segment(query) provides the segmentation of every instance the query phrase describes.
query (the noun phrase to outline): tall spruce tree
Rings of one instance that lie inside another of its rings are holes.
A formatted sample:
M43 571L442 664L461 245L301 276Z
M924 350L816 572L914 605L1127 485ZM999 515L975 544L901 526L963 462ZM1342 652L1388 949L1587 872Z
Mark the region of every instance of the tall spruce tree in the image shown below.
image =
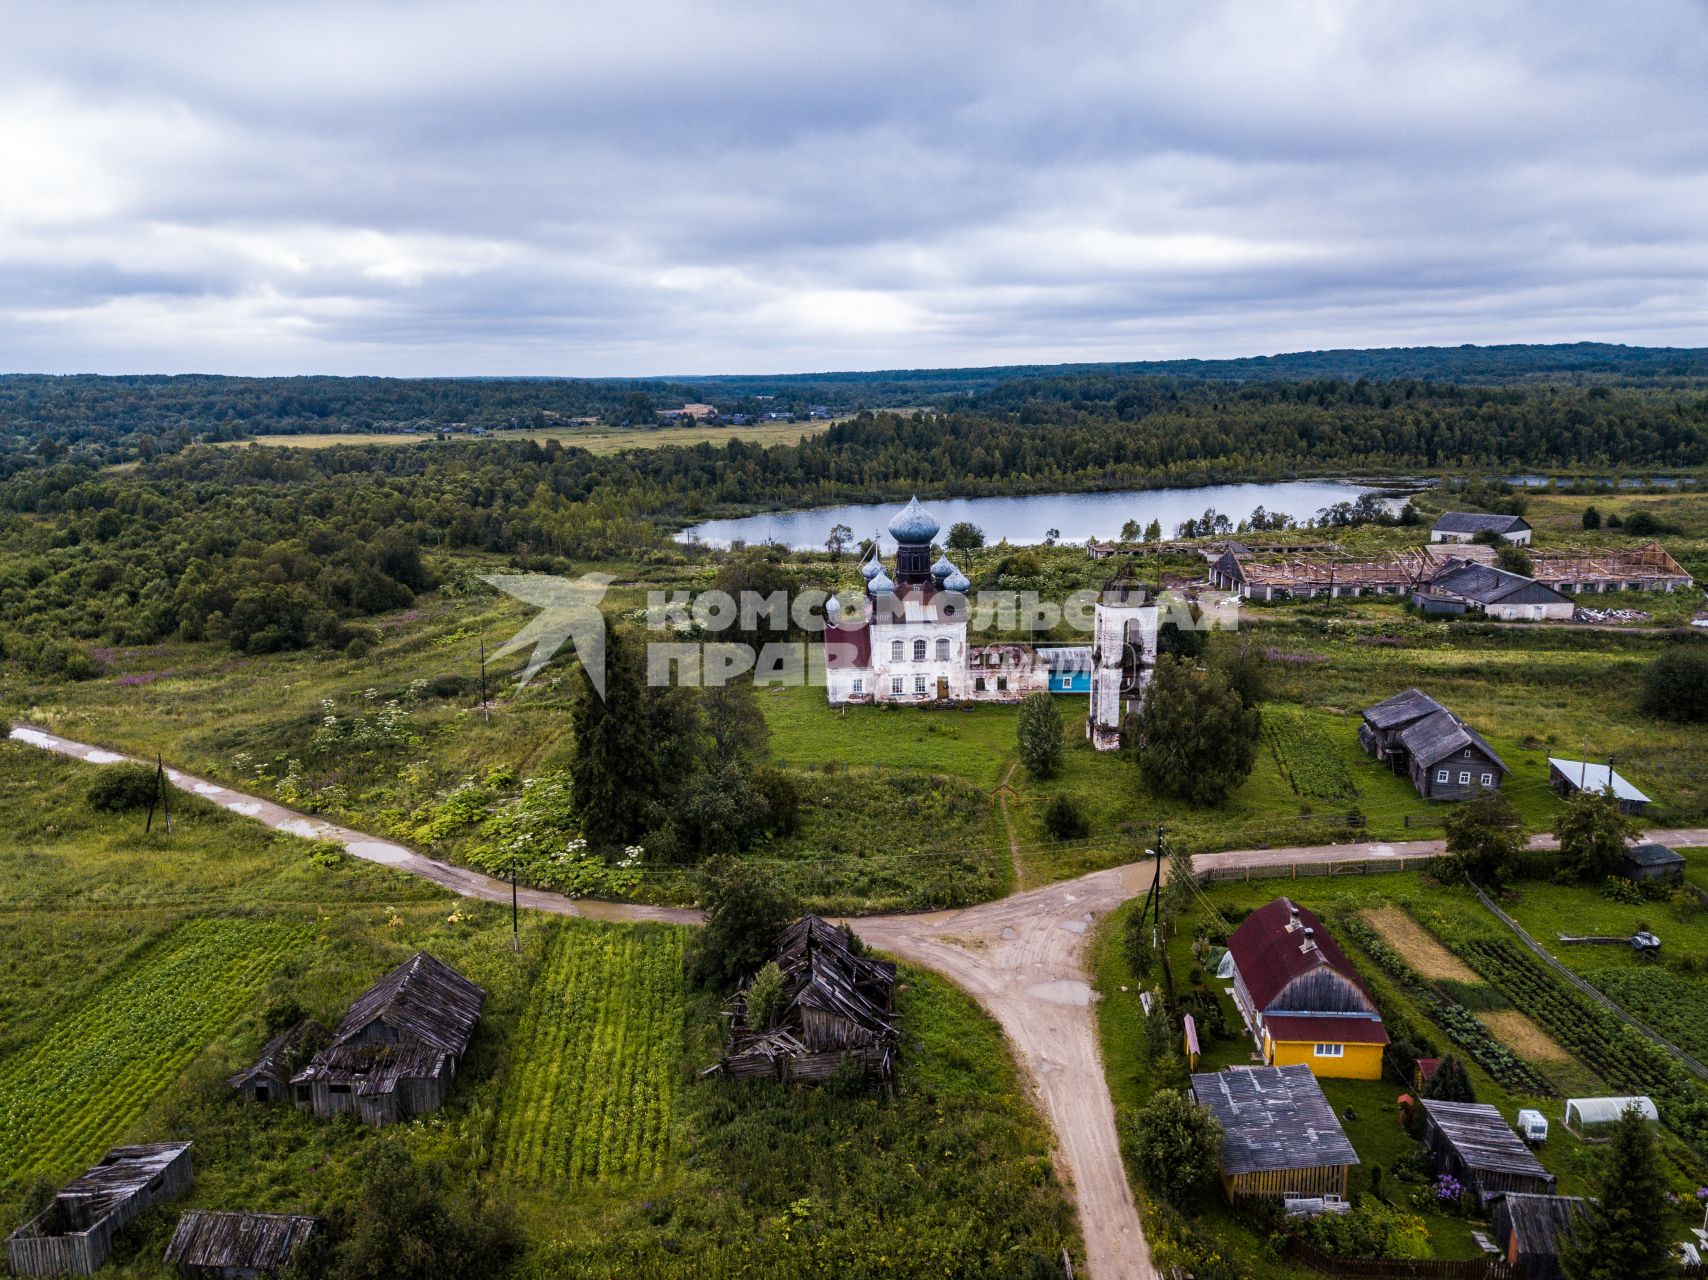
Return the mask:
M1051 695L1047 692L1034 692L1023 701L1017 723L1018 750L1022 761L1031 775L1037 778L1050 778L1059 770L1063 745L1063 721Z
M1652 1130L1635 1108L1625 1111L1604 1153L1596 1194L1589 1213L1562 1255L1562 1267L1567 1280L1657 1280L1678 1274L1678 1263L1671 1250L1667 1226L1666 1187Z
M1457 1057L1449 1055L1441 1060L1435 1073L1426 1084L1422 1092L1426 1099L1450 1102L1473 1103L1477 1101L1474 1087L1462 1063Z
M1175 796L1202 805L1222 804L1230 790L1248 777L1256 761L1260 716L1257 708L1247 708L1223 671L1197 671L1186 661L1165 655L1159 658L1151 685L1137 718L1140 774L1153 794Z
M595 848L610 848L633 842L645 829L648 807L658 790L657 761L650 728L652 715L639 662L627 641L606 617L604 694L601 698L582 663L577 663L571 715L573 732L572 803L585 839Z

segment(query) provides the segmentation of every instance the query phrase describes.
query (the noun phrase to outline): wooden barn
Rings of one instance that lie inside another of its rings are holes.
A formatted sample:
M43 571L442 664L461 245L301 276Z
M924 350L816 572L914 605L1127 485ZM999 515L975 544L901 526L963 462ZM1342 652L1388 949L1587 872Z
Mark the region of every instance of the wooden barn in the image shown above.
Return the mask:
M229 1078L228 1083L232 1089L251 1101L263 1103L288 1100L291 1078L303 1065L315 1047L326 1042L329 1033L320 1024L303 1018L267 1041L251 1066Z
M253 1280L280 1275L290 1264L298 1248L319 1227L319 1219L303 1215L191 1210L182 1215L164 1256L165 1262L187 1277L219 1277L223 1280Z
M1668 846L1655 842L1642 842L1629 847L1624 854L1622 872L1625 877L1634 881L1682 879L1687 864L1684 856Z
M1607 764L1599 764L1562 758L1548 757L1550 786L1561 796L1568 797L1582 791L1602 794L1611 791L1623 812L1629 815L1641 814L1650 806L1650 798Z
M1499 789L1508 770L1501 759L1477 733L1436 700L1413 687L1364 710L1358 738L1365 750L1397 774L1407 774L1422 797L1429 799L1457 801L1472 797L1481 791Z
M1421 1100L1424 1119L1423 1141L1430 1151L1439 1172L1450 1174L1483 1204L1503 1193L1551 1195L1557 1182L1491 1104Z
M1380 1015L1347 958L1317 916L1282 896L1253 911L1228 937L1235 1003L1259 1036L1266 1066L1303 1064L1318 1076L1379 1079L1388 1038Z
M819 1082L835 1075L847 1063L855 1063L869 1080L887 1080L892 1076L898 1038L893 1007L895 965L860 954L849 934L811 914L784 929L774 958L786 979L780 1007L766 1028L745 1026L745 993L738 995L724 1056L703 1074L722 1074L736 1079L768 1078Z
M1192 1095L1215 1116L1224 1133L1218 1158L1223 1184L1230 1203L1243 1199L1347 1194L1349 1169L1360 1162L1311 1070L1303 1065L1228 1070L1191 1076Z
M378 1126L430 1112L443 1104L481 1013L485 991L425 952L412 956L359 997L333 1034L332 1041L290 1079L295 1106L324 1118L347 1113Z
M45 1210L8 1237L8 1255L13 1274L23 1276L89 1275L101 1267L111 1256L113 1239L121 1227L139 1212L186 1192L192 1180L189 1142L113 1147L97 1164L60 1191Z
M1519 1193L1508 1193L1496 1199L1491 1208L1491 1229L1502 1255L1525 1280L1560 1280L1562 1273L1559 1258L1562 1246L1571 1241L1590 1208L1583 1198Z

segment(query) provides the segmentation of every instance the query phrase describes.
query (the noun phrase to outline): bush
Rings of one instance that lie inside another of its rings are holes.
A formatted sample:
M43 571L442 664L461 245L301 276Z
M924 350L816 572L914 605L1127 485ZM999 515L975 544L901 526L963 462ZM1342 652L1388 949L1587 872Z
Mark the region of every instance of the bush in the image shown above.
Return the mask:
M1216 1179L1222 1128L1208 1110L1178 1090L1160 1089L1131 1120L1128 1135L1128 1149L1147 1187L1158 1197L1178 1206L1186 1203Z
M113 813L125 812L148 807L157 797L157 771L156 767L137 764L118 764L101 768L86 792L87 801L97 811Z
M768 1028L783 1000L786 983L785 975L775 961L770 961L760 968L746 994L745 1001L745 1021L748 1028L756 1031Z
M1680 647L1664 654L1651 663L1644 675L1639 705L1645 713L1661 718L1686 723L1708 721L1708 647Z
M765 871L726 855L709 860L701 872L699 897L706 916L705 925L694 942L689 967L696 984L703 987L727 989L746 974L757 971L771 956L782 928L798 914L796 901Z
M1059 770L1063 744L1063 722L1052 695L1047 692L1037 692L1029 695L1022 703L1017 722L1018 749L1020 758L1034 778L1049 778Z
M1360 1197L1353 1210L1344 1214L1323 1214L1310 1221L1303 1230L1304 1237L1324 1252L1337 1257L1392 1259L1425 1259L1431 1256L1427 1224L1417 1215L1393 1208L1369 1196Z
M1052 839L1060 841L1082 839L1090 834L1091 824L1080 803L1075 797L1063 794L1054 797L1044 811L1043 818L1044 827Z

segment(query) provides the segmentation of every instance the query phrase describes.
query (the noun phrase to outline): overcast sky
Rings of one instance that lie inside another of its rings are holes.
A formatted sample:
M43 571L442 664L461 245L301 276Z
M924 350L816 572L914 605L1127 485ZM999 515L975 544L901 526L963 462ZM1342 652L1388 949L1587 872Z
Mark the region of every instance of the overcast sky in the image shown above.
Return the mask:
M605 375L785 371L1254 354L1332 346L1580 340L1708 346L1708 0L1294 3L1287 0L779 3L239 3L0 3L0 370Z

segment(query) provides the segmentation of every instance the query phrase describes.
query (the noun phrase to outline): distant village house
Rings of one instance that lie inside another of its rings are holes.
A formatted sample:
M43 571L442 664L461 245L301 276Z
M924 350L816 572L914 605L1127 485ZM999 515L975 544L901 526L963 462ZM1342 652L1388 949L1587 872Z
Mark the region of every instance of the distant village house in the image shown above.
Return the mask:
M1556 1181L1492 1105L1422 1099L1423 1139L1433 1158L1438 1171L1453 1176L1481 1205L1503 1193L1552 1194Z
M1482 791L1499 790L1508 770L1498 755L1475 731L1437 701L1413 687L1365 710L1358 738L1365 750L1395 773L1409 775L1420 795L1427 799L1456 801L1470 798Z
M1462 512L1447 512L1437 519L1431 527L1431 542L1473 542L1479 534L1493 534L1512 545L1529 545L1532 539L1532 527L1521 516L1497 514Z

